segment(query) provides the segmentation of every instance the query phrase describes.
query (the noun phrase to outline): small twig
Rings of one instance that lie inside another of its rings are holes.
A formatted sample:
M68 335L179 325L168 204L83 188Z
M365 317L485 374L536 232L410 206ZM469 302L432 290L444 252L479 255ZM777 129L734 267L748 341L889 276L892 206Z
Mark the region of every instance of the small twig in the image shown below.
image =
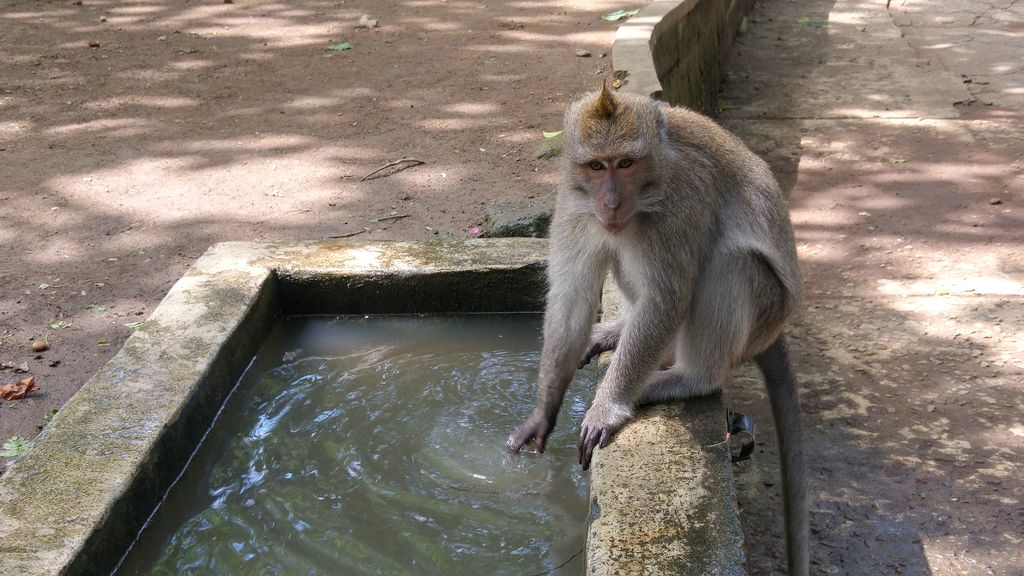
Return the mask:
M394 167L402 164L409 163L409 165L400 169L403 170L418 165L426 164L425 162L414 158L404 158L387 164L377 169L362 177L359 181L365 181L374 175L388 168ZM401 170L395 170L396 173Z
M355 236L364 233L368 231L365 227L364 229L354 232L338 235L327 236L329 237L327 238L334 239L347 238Z
M401 215L396 215L383 217L376 219L379 222L387 221L392 220L397 220L409 217L412 215L410 214L403 214Z
M574 554L564 562L558 566L552 569L532 575L533 576L546 576L551 574L565 566L574 559L583 553L584 549L582 547L579 551Z

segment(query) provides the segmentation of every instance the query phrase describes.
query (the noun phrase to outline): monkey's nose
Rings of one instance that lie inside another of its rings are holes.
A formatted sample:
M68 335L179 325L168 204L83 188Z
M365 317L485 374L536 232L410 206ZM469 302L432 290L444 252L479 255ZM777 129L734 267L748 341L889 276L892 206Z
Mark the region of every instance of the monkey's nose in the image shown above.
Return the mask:
M607 212L611 214L615 212L622 204L622 196L618 194L614 184L603 191L602 198L602 203Z

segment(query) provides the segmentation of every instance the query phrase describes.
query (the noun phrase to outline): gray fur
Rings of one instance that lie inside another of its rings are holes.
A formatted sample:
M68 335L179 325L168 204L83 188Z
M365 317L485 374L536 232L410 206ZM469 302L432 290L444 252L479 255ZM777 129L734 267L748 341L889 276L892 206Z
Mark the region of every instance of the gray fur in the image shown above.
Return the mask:
M767 165L743 145L741 141L701 114L634 95L617 95L613 118L589 113L599 95L591 93L569 107L566 115L562 175L551 233L548 294L537 406L532 416L509 438L509 447L516 451L533 439L542 450L575 369L601 351L616 349L582 426L580 459L586 468L595 447L605 445L641 404L686 398L719 390L733 366L756 357L772 398L776 417L787 421L778 424L784 469L790 574L806 574L807 539L799 408L781 330L800 303L803 290L796 262L796 252L786 202ZM611 234L596 218L599 193L590 189L585 170L590 161L623 158L642 158L644 171L635 190L635 210L626 229ZM625 298L625 314L620 322L599 325L591 337L602 281L610 270ZM657 370L666 350L674 350L674 363L666 370Z

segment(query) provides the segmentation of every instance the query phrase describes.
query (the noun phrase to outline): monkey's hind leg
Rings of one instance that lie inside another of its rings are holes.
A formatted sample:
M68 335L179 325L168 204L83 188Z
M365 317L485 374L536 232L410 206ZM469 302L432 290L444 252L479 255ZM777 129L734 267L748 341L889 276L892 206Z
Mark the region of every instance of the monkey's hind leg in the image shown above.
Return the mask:
M720 359L712 363L702 362L695 358L685 341L684 337L679 335L672 365L653 373L647 380L637 400L637 406L685 399L709 394L721 388L723 379L728 369L728 365Z
M742 356L749 340L758 303L752 294L755 278L761 271L746 264L747 257L716 249L696 285L690 309L690 315L680 327L674 341L675 348L673 362L668 369L653 374L646 383L637 403L644 404L676 400L709 394L721 388L730 370Z

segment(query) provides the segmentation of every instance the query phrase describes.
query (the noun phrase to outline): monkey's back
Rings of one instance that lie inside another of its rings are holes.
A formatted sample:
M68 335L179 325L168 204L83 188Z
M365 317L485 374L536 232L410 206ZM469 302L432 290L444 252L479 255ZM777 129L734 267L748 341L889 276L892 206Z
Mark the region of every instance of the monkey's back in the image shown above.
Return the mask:
M755 154L736 136L706 116L684 107L674 107L666 104L662 107L666 120L666 135L669 143L682 160L682 164L697 172L706 172L711 177L703 179L704 192L716 195L719 206L716 239L726 250L749 251L759 254L767 260L785 288L789 307L795 309L804 293L797 265L796 248L786 199L767 163ZM695 176L691 173L676 176L690 183Z

